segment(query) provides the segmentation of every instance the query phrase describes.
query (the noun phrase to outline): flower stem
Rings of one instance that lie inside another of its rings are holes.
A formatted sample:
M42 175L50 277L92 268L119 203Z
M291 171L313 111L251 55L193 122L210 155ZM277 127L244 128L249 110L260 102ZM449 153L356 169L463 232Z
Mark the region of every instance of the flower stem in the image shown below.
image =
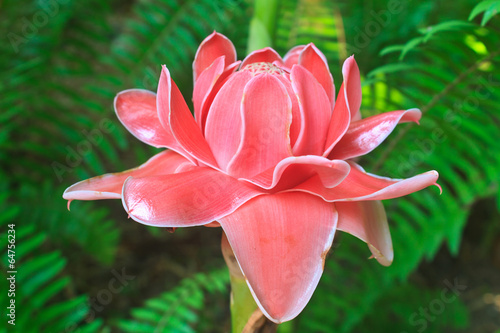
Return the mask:
M247 46L247 53L250 53L255 50L270 46L272 46L276 28L276 22L278 10L278 0L254 0L254 14L250 22L249 36Z
M247 283L225 234L223 233L221 245L223 255L230 272L231 294L231 298L230 305L231 309L232 333L272 333L276 332L277 325L269 321L263 314L258 307L248 287Z

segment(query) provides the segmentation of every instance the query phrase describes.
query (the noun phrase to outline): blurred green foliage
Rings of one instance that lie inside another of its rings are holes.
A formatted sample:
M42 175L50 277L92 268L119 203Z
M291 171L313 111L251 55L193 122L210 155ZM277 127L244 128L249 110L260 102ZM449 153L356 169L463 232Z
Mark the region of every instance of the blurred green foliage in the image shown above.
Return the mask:
M182 230L172 236L143 226L131 230L119 203L75 203L69 215L60 194L73 182L99 174L127 169L143 162L157 150L138 142L121 127L112 110L113 96L121 90L134 87L155 90L161 64L166 64L189 102L192 89L191 64L198 44L215 29L233 40L240 58L244 58L253 6L249 0L140 0L136 1L66 0L17 1L0 1L0 111L1 215L2 293L0 297L2 309L7 307L7 225L15 223L18 281L16 329L20 332L104 332L116 331L201 332L228 331L228 280L222 258L200 260L198 251L179 251L202 244L216 248L220 242L215 231L209 231L209 240ZM308 307L297 319L279 329L283 332L359 332L416 331L423 326L414 313L440 299L443 285L422 289L407 279L423 260L431 260L444 243L457 255L472 205L482 198L499 197L500 135L500 22L497 15L500 1L457 0L453 1L283 0L279 2L273 45L282 55L294 45L313 42L326 54L338 90L341 80L341 64L346 57L354 53L364 78L362 112L365 116L396 109L421 108L424 115L420 128L402 124L381 147L361 160L366 170L391 177L405 177L432 169L439 170L443 196L433 188L386 203L397 258L388 269L366 260L369 252L365 244L347 235L340 237L327 262L323 278ZM136 265L129 253L138 253L146 258L158 252L177 257L163 264L166 268L140 268L141 279L133 280L117 295L108 312L96 296L103 295L114 267ZM468 312L459 296L434 320L426 322L426 333L468 327ZM162 244L160 248L142 248L147 243ZM163 281L148 288L148 280Z

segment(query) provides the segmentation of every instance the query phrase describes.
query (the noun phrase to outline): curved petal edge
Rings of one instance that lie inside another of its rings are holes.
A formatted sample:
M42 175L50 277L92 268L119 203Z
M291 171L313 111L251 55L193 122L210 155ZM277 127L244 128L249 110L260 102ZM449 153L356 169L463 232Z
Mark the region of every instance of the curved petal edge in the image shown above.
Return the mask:
M246 185L227 175L207 167L197 167L188 171L176 174L136 178L128 177L123 186L122 202L125 209L131 218L138 222L146 225L162 227L183 227L205 225L210 223L231 213L250 199L263 194L264 193Z
M404 111L396 111L388 112L362 119L351 123L348 130L332 150L329 155L329 158L336 159L348 159L364 155L370 152L380 145L389 135L395 128L397 124L407 122L415 122L418 124L422 114L419 109L411 109Z
M387 266L391 265L394 258L394 254L390 232L384 207L381 201L356 201L352 202L336 202L335 205L339 215L339 221L336 229L349 233L365 242L368 246L374 258L382 265Z
M168 174L175 173L182 164L194 165L182 156L172 151L167 150L157 154L140 166L126 171L106 174L81 181L67 188L63 194L63 198L67 200L88 200L111 199L120 199L122 191L123 184L127 178L131 176L138 177L142 177L154 174Z
M338 215L333 204L327 203L319 198L303 193L280 193L258 197L249 201L233 213L219 220L232 248L251 291L259 307L266 316L276 324L293 319L301 312L310 299L322 275L325 258L331 246L336 228Z

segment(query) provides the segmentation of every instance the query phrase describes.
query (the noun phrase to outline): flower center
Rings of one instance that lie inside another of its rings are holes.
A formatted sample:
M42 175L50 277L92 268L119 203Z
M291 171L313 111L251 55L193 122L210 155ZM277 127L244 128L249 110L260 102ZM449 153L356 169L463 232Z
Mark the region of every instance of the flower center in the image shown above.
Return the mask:
M262 73L268 73L274 75L282 75L286 72L285 71L271 63L265 62L255 62L257 63L252 63L245 66L242 70L244 71L248 71L254 76L255 76Z

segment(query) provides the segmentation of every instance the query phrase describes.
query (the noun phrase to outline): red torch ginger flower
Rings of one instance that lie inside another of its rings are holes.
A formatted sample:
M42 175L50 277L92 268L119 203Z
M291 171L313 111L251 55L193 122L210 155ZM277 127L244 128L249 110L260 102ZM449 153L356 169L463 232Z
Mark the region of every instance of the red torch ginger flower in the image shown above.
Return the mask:
M406 179L390 179L366 173L353 159L371 151L385 139L399 122L418 122L422 113L416 109L389 112L362 119L360 114L361 92L359 69L353 57L347 58L342 69L344 82L336 99L333 81L324 55L312 44L292 48L283 59L271 47L253 52L242 61L237 61L235 49L229 38L214 32L201 43L193 64L195 82L193 96L194 118L166 67L162 69L157 93L139 89L125 90L115 97L116 114L125 127L140 140L155 147L170 148L153 157L138 168L115 174L108 174L77 183L67 189L62 197L69 200L121 199L125 209L132 219L147 225L163 227L184 227L214 224L223 228L257 304L267 317L277 323L292 319L300 313L310 299L322 273L325 256L331 246L336 229L347 232L366 242L375 258L383 265L390 265L393 259L392 244L384 209L379 200L400 197L436 184L438 172L431 171Z

